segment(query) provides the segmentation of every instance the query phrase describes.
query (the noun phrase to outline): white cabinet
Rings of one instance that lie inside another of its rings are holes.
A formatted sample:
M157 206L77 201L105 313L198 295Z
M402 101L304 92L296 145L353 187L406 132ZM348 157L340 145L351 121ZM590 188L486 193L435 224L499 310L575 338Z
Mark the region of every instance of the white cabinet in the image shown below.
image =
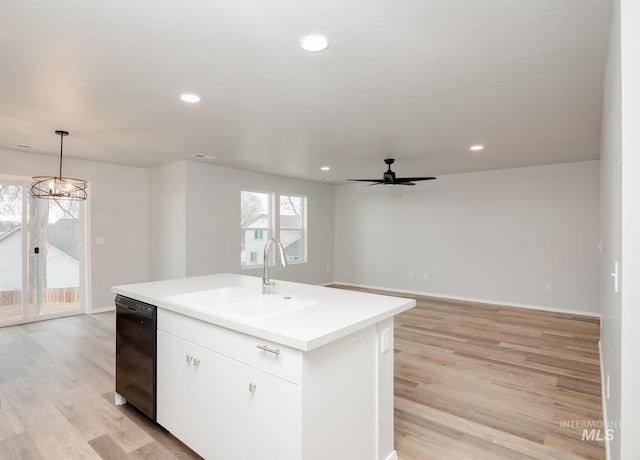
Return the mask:
M252 369L252 382L255 386L252 397L250 421L251 431L250 435L251 453L251 460L268 460L272 459L285 460L295 460L300 458L299 448L300 430L300 409L299 386L285 380L256 369Z
M186 360L186 356L192 354L192 344L158 330L157 345L157 388L156 392L157 404L157 421L169 431L188 445L193 445L195 439L191 412L194 406L194 376L192 370Z
M161 309L158 313L157 421L206 460L384 460L393 458L393 346L383 352L377 338L393 330L392 320L378 328L376 324L317 348L305 352L180 314ZM382 419L392 422L380 429ZM379 435L389 431L390 438Z
M189 319L195 328L191 337L187 330L176 329L182 335L189 336L192 340L158 329L157 389L157 422L200 455L210 460L226 459L249 460L300 460L299 438L300 402L298 385L259 369L279 370L286 375L296 375L287 364L292 358L283 350L277 354L257 348L265 343L239 333L234 347L221 347L216 350L211 350L191 341L199 337L197 321ZM245 363L224 355L222 353L244 357ZM252 360L258 367L251 366ZM216 330L209 325L215 335Z
M249 446L246 441L249 431L248 417L251 395L248 385L251 369L246 365L162 331L158 331L158 355L157 418L159 423L199 454L208 459L249 458Z

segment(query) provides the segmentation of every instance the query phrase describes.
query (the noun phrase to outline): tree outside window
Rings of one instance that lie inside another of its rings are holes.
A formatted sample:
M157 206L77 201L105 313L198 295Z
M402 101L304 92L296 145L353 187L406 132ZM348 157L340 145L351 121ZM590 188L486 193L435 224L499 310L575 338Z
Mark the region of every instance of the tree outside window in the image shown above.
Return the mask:
M284 247L288 262L292 263L301 262L306 262L305 230L306 226L304 213L305 197L292 195L280 195L279 203L280 219L280 225L279 238Z
M295 263L306 262L306 196L280 194L275 201L275 215L280 226L274 231L275 223L270 210L271 199L274 194L266 192L241 191L241 267L248 268L263 264L264 245L273 235L277 235L284 248L288 263Z
M269 239L270 217L269 207L270 199L270 193L248 191L241 191L241 267L249 267L263 264L263 251L265 242Z

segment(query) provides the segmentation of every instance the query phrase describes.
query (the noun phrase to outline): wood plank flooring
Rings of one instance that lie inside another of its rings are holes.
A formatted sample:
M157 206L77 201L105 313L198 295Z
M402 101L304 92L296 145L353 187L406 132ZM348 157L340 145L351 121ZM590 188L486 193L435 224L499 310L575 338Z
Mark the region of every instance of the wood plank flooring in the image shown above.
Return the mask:
M395 445L402 460L435 459L605 459L604 442L582 440L584 425L602 423L599 352L599 318L424 297L406 296L417 299L416 307L395 318ZM597 437L604 438L604 428Z
M115 313L106 313L89 316L76 316L16 326L0 328L0 459L176 459L199 458L196 454L130 406L114 406L115 368Z
M402 460L453 459L604 459L603 442L582 441L581 421L602 420L597 343L599 331L598 320L593 318L419 297L417 307L396 318L396 396L395 400L396 448ZM199 458L196 454L132 408L113 405L114 385L115 314L107 313L90 316L80 316L0 328L0 459L176 459Z

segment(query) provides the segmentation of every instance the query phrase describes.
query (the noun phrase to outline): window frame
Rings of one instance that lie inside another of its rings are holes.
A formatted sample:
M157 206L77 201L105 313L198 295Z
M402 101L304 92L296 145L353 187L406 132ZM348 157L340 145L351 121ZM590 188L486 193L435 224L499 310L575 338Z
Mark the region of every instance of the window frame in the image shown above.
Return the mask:
M255 232L260 231L266 231L266 236L262 240L265 244L272 238L276 238L281 239L281 232L284 230L295 230L299 231L300 237L300 254L298 260L290 260L288 256L286 261L290 264L297 264L308 263L308 240L307 217L308 198L307 195L295 193L285 193L245 188L241 188L240 193L240 210L242 210L243 198L242 200L243 193L253 193L267 195L267 227L261 228L240 227L241 249L240 266L241 270L260 268L263 264L262 252L258 252L258 257L259 263L251 263L250 258L250 252L246 244L246 233L244 233L245 237L245 259L243 262L242 253L242 238L243 232L251 231ZM281 227L281 197L293 197L300 198L300 227ZM269 263L274 264L273 255L270 255Z
M282 240L282 230L296 230L300 232L300 256L299 260L288 260L289 265L290 264L308 263L307 252L307 195L288 193L280 193L277 197L278 209L277 218L278 216L277 229L278 240ZM283 227L281 220L281 201L282 197L294 197L300 199L300 227Z
M266 232L266 239L264 236L260 241L268 241L273 233L274 207L274 193L269 191L243 188L240 193L240 214L242 211L243 197L243 193L251 193L255 194L266 195L266 204L267 208L266 213L266 227L242 227L242 213L240 217L240 265L241 269L254 269L263 266L262 254L263 244L259 251L251 251L246 244L246 239L247 233L252 233L255 235L256 230ZM258 263L252 263L250 253L257 252L258 256ZM245 253L244 262L242 256L242 241L243 233L245 238L245 245L244 249Z

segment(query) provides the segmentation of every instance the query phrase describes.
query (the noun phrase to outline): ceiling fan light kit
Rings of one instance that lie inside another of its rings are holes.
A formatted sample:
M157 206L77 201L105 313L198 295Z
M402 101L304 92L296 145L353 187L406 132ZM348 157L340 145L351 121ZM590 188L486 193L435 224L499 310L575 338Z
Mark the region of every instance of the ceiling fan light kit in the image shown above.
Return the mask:
M388 165L388 170L384 172L382 179L347 179L347 181L370 182L372 183L367 185L379 185L381 184L386 186L403 185L414 186L416 181L435 180L437 177L412 177L400 178L396 177L395 172L391 171L391 166L396 160L392 158L388 158L383 161Z
M59 172L59 176L36 176L32 177L33 181L31 189L33 197L41 199L58 199L74 201L82 201L87 199L87 183L85 180L66 177L62 177L63 138L70 133L66 131L58 130L54 132L60 136L60 149Z

